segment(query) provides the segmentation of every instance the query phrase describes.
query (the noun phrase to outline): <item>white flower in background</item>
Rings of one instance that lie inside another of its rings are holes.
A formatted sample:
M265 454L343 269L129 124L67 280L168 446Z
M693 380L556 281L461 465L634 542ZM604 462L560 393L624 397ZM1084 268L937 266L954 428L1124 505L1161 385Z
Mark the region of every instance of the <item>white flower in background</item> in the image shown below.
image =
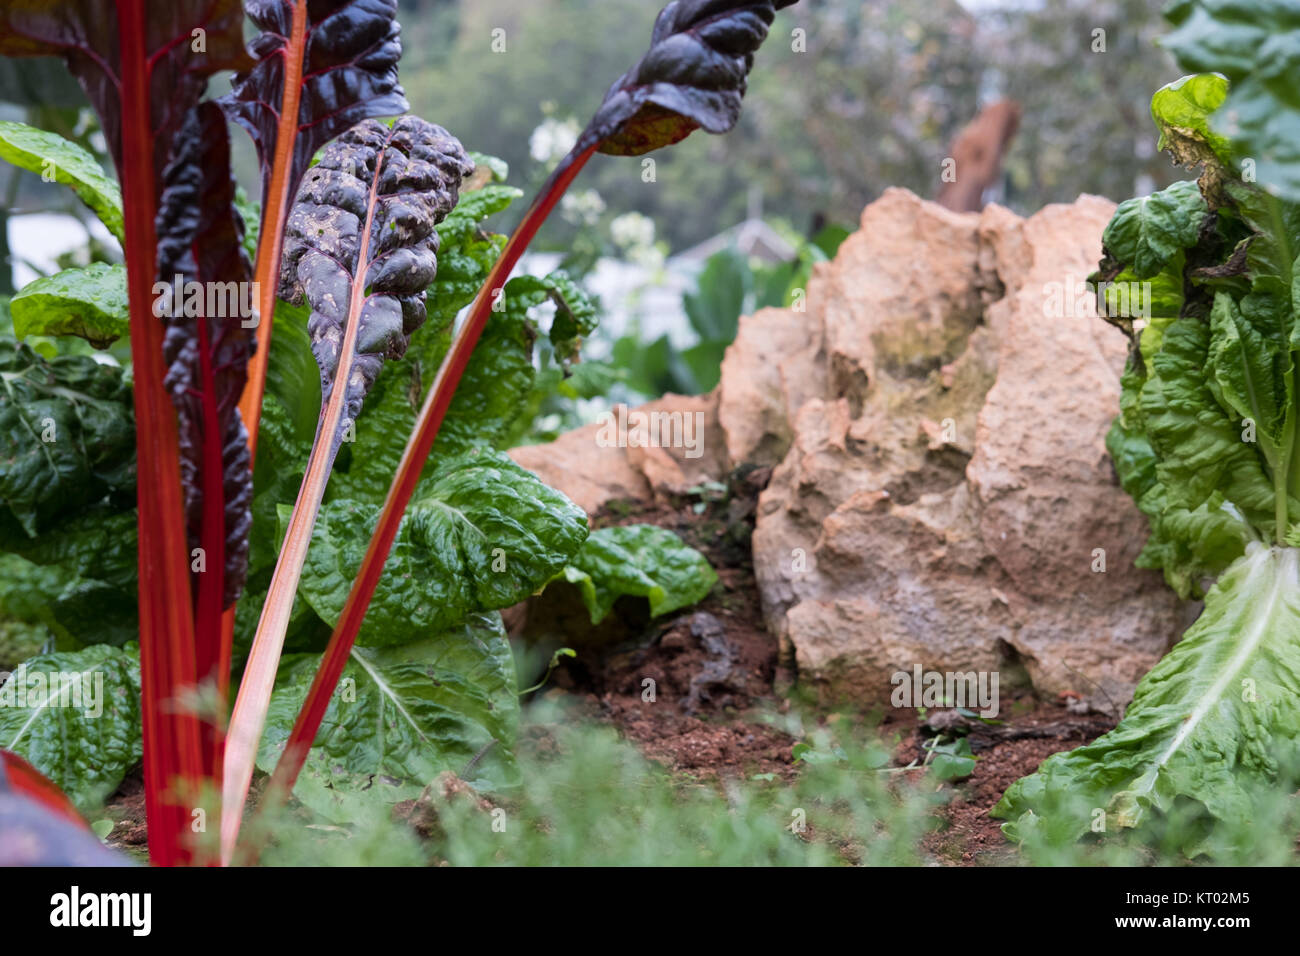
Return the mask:
M610 234L612 240L627 261L652 269L661 268L666 258L665 250L656 243L656 228L653 219L641 213L633 211L621 215L613 219L610 224Z
M631 250L637 247L648 247L654 245L656 230L654 221L640 212L632 211L620 215L611 221L610 226L611 240L623 250Z
M559 162L573 147L582 131L574 117L562 119L548 117L532 131L529 143L530 155L537 162L552 166Z
M565 220L573 224L583 226L596 225L607 206L600 194L595 189L588 189L577 192L567 192L561 199L561 214Z

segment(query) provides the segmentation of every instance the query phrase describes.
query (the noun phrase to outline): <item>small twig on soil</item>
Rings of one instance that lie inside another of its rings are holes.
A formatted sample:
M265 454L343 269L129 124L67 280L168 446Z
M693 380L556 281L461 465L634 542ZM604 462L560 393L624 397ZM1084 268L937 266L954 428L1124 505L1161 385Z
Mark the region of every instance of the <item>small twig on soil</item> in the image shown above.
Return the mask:
M473 756L463 769L458 776L461 780L465 780L467 775L479 762L487 753L490 749L496 745L497 741L495 738L490 741Z

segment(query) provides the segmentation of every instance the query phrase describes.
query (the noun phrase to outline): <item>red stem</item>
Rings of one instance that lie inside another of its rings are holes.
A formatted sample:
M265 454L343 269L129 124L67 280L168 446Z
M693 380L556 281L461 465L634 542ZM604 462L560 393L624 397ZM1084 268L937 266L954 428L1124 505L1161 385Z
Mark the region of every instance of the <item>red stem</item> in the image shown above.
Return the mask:
M503 287L511 272L549 214L597 148L597 144L561 162L530 207L485 281L462 328L458 331L432 385L400 463L367 550L319 668L274 773L267 802L290 792L303 766L355 642L407 506L413 494L459 382L491 314L495 291Z
M225 754L221 827L222 864L229 865L234 858L236 843L286 633L299 582L328 479L339 448L338 431L346 407L347 390L355 361L362 306L369 292L364 280L370 259L369 247L385 157L382 150L376 159L357 256L356 274L352 279L346 324L330 396L322 409L317 435L264 603L231 717Z
M145 0L116 0L121 65L122 183L138 463L139 598L144 766L150 859L159 866L191 861L185 838L191 814L177 790L198 789L203 769L198 720L177 702L195 690L197 674L176 417L163 385L162 325L152 314L152 290L155 270L157 186L154 165L154 138L151 127L150 72L147 65Z
M200 391L203 437L202 520L200 538L205 570L198 575L195 606L196 674L201 687L220 689L222 673L228 674L230 667L229 647L223 640L223 609L225 585L225 499L223 445L211 351L210 330L207 317L196 318L199 343ZM221 711L205 715L201 728L201 739L205 776L216 779L221 748L224 718L224 700L214 701Z

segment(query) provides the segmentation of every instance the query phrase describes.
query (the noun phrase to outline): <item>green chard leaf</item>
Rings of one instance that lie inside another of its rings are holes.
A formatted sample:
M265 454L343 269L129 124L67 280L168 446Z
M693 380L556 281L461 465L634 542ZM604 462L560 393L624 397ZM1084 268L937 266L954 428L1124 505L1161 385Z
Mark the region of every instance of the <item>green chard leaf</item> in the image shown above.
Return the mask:
M444 247L463 242L479 230L480 223L490 216L505 210L524 193L518 188L494 183L464 194L457 205L437 227Z
M1112 257L1130 266L1137 279L1147 279L1161 272L1169 261L1182 250L1195 245L1203 221L1209 209L1195 181L1178 182L1160 192L1121 203L1103 235L1103 244Z
M308 327L309 307L304 304L293 305L283 300L276 301L271 350L268 362L266 391L275 398L288 415L294 440L310 445L314 438L320 414L321 394L319 371L313 355Z
M55 636L61 649L98 644L122 645L138 639L137 593L137 521L134 509L119 510L103 504L71 516L65 521L31 539L12 521L0 521L0 548L3 559L20 563L23 573L11 581L0 582L0 610L26 622L44 624Z
M381 503L398 466L419 411L450 342L450 330L459 311L472 302L504 245L504 237L467 236L459 246L440 251L438 274L429 291L429 319L401 361L389 361L376 382L355 425L355 441L343 446L327 498ZM437 460L479 444L492 444L497 430L504 428L492 415L476 414L479 403L493 403L493 410L509 418L510 397L523 386L514 383L514 376L532 373L532 338L525 339L514 314L497 313L484 336L489 342L474 352L468 374L476 384L466 386L464 378L446 419L456 436L440 441L424 472L429 475Z
M0 339L0 462L0 519L11 517L31 537L108 496L131 497L135 487L135 429L129 388L123 382L121 368L103 365L86 356L66 356L47 361L24 345Z
M1251 819L1256 790L1295 787L1300 769L1300 576L1300 551L1256 544L1224 573L1207 595L1204 613L1171 652L1142 680L1120 726L1089 745L1049 757L1036 773L1013 784L993 811L1011 837L1061 842L1074 839L1092 829L1096 807L1106 811L1107 832L1140 826L1156 814L1169 813L1179 801L1194 801L1210 818L1225 821ZM1183 848L1192 855L1205 849L1195 844Z
M705 557L682 542L674 532L651 525L626 525L594 531L560 577L579 588L593 624L598 624L608 615L617 599L623 596L639 596L649 600L651 616L662 615L696 603L709 594L718 577Z
M1293 80L1300 69L1300 8L1286 0L1244 4L1235 0L1177 0L1165 13L1176 28L1161 41L1184 69L1201 73L1223 73L1232 88L1209 124L1217 135L1231 139L1240 174L1246 172L1268 192L1300 202L1300 100Z
M523 297L525 310L549 300L554 303L556 311L550 330L549 337L556 354L565 365L576 357L583 337L591 334L599 324L596 309L586 294L564 270L558 270L544 277L520 276L507 283L505 293L508 298Z
M1159 456L1156 472L1172 506L1194 510L1218 491L1247 517L1251 524L1272 535L1274 518L1274 489L1255 444L1247 440L1249 430L1227 413L1206 381L1204 370L1210 362L1211 327L1201 319L1187 316L1171 324L1165 331L1161 351L1153 358L1154 374L1141 389L1141 411L1153 447Z
M252 507L253 516L249 545L249 574L271 568L278 557L282 536L279 526L279 507L293 501L301 482L310 448L311 437L304 438L296 431L289 414L276 396L269 391L264 397L260 427L259 453L254 463L254 493Z
M15 333L20 339L30 335L52 336L69 335L84 339L97 348L105 348L128 333L129 323L125 266L93 263L83 268L67 269L51 276L39 278L28 284L11 299L10 308Z
M54 181L70 186L81 200L94 212L120 243L124 241L122 198L117 181L105 173L96 159L82 147L56 134L17 122L3 121L0 125L0 158L18 167L43 176L53 175Z
M563 567L587 537L586 515L581 509L504 455L486 450L474 450L441 463L432 476L423 479L407 510L359 636L360 645L390 645L418 639L456 624L475 612L505 608L534 593ZM380 505L335 498L321 509L298 592L326 622L336 623L371 536Z
M1271 469L1279 467L1294 408L1294 371L1290 350L1291 320L1289 304L1270 296L1250 294L1239 301L1221 292L1215 297L1211 320L1211 343L1206 370L1213 371L1218 395L1239 420L1248 419L1255 423L1256 437Z
M535 385L537 374L532 354L539 333L528 312L547 298L547 294L532 277L524 276L507 281L502 299L504 309L493 313L463 375L439 433L431 460L459 454L476 446L499 447L511 433L511 428Z
M140 714L140 682L137 650L99 646L75 652L42 655L23 662L0 688L0 747L20 754L61 788L83 812L90 812L102 805L142 756Z
M515 785L519 777L512 748L519 714L512 653L499 614L472 614L457 626L400 646L381 648L354 647L294 793L298 799L319 814L340 823L353 823L359 805L396 802L416 797L443 772L456 773L479 789L494 790ZM279 758L320 661L313 655L285 660L272 699L257 765L270 773Z
M1184 77L1158 90L1152 97L1151 113L1161 131L1158 149L1169 151L1177 163L1185 167L1205 163L1224 165L1231 163L1231 147L1227 138L1210 129L1210 116L1223 104L1228 92L1228 83L1223 77L1211 72Z
M1185 853L1215 852L1215 821L1250 819L1254 800L1266 791L1289 792L1300 778L1300 657L1300 552L1279 542L1300 542L1300 445L1296 355L1300 345L1296 256L1300 238L1300 206L1289 188L1300 185L1300 137L1293 83L1278 84L1271 73L1300 35L1300 17L1293 5L1179 0L1168 11L1177 28L1167 41L1185 67L1203 72L1159 90L1151 103L1163 147L1184 165L1202 167L1201 179L1120 206L1105 235L1106 256L1093 279L1151 280L1150 308L1121 381L1120 414L1106 440L1121 483L1150 521L1151 535L1136 565L1162 569L1169 584L1185 597L1205 596L1204 612L1179 643L1143 680L1120 726L1088 746L1049 758L1037 773L1014 784L994 810L1010 837L1059 844L1095 830L1099 811L1111 833L1187 812L1197 818L1184 841ZM1101 294L1105 317L1133 337L1138 321ZM1275 134L1290 138L1284 148L1268 140Z

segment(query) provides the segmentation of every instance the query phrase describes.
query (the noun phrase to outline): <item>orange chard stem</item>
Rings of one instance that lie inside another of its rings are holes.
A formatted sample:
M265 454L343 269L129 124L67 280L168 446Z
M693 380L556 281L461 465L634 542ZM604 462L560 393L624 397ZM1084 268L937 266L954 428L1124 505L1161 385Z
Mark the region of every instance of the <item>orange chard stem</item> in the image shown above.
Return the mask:
M388 493L366 553L316 675L274 773L267 802L288 795L301 771L352 649L404 515L458 385L491 314L493 301L541 226L586 163L597 150L598 143L575 155L571 154L557 168L526 213L492 269L442 363L426 397Z
M303 68L307 42L307 0L297 0L294 6L291 33L284 48L284 84L271 172L263 202L262 216L254 277L258 291L257 349L249 364L247 381L239 403L239 410L248 432L251 466L255 458L259 424L270 350L285 224L292 201L289 188L301 100Z

